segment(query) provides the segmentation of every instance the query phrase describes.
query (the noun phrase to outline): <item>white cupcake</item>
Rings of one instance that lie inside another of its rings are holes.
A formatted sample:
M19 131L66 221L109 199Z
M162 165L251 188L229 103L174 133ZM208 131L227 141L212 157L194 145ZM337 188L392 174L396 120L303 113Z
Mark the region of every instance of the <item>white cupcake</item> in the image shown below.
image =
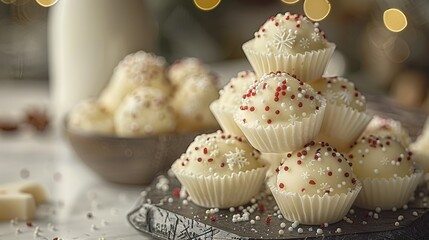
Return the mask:
M261 80L251 86L247 92L243 97L240 109L234 116L235 121L251 144L260 151L266 153L283 153L293 151L299 148L316 137L320 130L322 123L326 105L326 101L319 95L315 92L311 86L284 73L277 72L265 75Z
M105 135L114 135L114 128L113 117L111 113L95 99L88 99L80 102L73 108L68 117L68 126L70 129L92 133L95 133Z
M124 98L136 88L140 86L146 86L157 88L162 91L168 96L171 90L171 87L165 75L166 65L165 59L150 53L141 51L127 55L116 67L108 85L101 93L99 100L109 111L114 112L120 104Z
M370 135L362 138L355 144L348 154L348 158L353 164L353 169L358 179L360 179L363 185L362 190L357 199L355 204L359 207L372 210L378 207L384 210L388 210L401 207L409 201L422 177L422 170L416 167L412 158L412 153L405 149L399 141L389 136L381 137Z
M204 74L209 74L210 72L209 68L200 60L196 58L184 58L178 60L168 68L168 77L173 86L179 87L184 84L189 76L193 75Z
M210 109L224 132L239 136L243 136L243 134L239 127L235 124L233 117L234 113L239 110L243 96L247 91L251 84L255 83L257 80L256 76L254 72L246 71L242 71L237 74L237 76L231 79L230 82L221 89L219 93L220 95L219 99L211 103Z
M256 73L258 77L270 72L283 71L295 76L302 81L307 82L319 79L323 74L330 59L335 49L335 44L328 42L325 38L325 34L319 28L317 23L314 24L304 16L287 12L284 14L278 14L268 19L259 29L255 34L255 38L243 44L243 50Z
M421 134L417 137L417 140L410 145L410 149L413 151L415 159L416 162L424 169L425 173L425 180L429 182L429 117L426 121Z
M180 182L186 189L193 202L200 206L210 208L224 208L233 207L245 204L249 202L251 198L258 194L263 184L266 172L266 167L263 161L259 160L259 153L249 145L244 138L232 136L219 131L211 134L205 134L198 136L181 157L173 163L172 170Z
M114 115L114 122L117 135L123 137L134 137L154 135L173 132L176 126L176 116L172 109L168 104L167 97L163 92L156 88L146 87L139 87L127 96L120 104Z
M327 99L327 105L323 122L320 132L316 139L320 141L328 142L342 152L347 152L356 139L357 140L373 117L366 113L366 102L365 98L358 90L353 83L342 77L324 77L311 83L311 86L321 95Z
M384 117L377 115L376 114L367 126L365 130L362 134L362 136L367 136L371 135L378 136L391 136L399 140L404 147L409 147L412 141L407 129L404 128L400 122L393 119Z
M286 158L277 168L277 174L268 180L268 185L284 217L289 221L297 221L303 224L319 225L325 223L334 223L342 220L349 210L357 196L361 188L360 183L354 175L350 164L345 157L328 144L324 143L320 143L310 142L301 149L297 151L287 154Z

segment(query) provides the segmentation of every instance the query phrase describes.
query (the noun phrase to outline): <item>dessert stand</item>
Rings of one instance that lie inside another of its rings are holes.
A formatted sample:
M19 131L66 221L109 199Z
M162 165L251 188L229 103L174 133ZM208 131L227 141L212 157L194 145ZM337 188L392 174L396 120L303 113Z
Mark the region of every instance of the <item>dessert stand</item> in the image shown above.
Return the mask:
M232 211L228 209L212 209L202 208L183 198L179 197L180 184L174 176L159 176L142 194L136 205L127 217L132 226L139 231L161 239L292 239L309 238L332 239L429 239L429 192L427 184L421 186L415 191L415 196L407 205L394 211L388 210L379 212L374 210L366 210L355 207L348 213L345 219L337 223L323 226L296 225L279 216L274 198L269 194L263 194L255 199L256 201L244 206L244 208L256 204L258 205L250 215L248 221L233 222L234 215L239 213L241 217L243 212L236 208ZM368 112L399 120L410 133L413 139L420 133L426 116L423 112L402 108L398 106L390 100L382 97L366 94L368 102Z

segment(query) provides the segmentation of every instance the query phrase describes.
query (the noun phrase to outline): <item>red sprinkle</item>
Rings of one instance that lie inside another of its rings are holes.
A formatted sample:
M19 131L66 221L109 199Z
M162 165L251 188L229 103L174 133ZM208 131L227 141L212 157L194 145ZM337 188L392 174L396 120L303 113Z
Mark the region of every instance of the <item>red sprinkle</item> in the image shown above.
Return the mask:
M178 198L180 197L180 188L177 188L177 187L173 189L172 192L172 196Z
M212 215L210 218L210 220L214 222L214 221L218 220L217 219L216 215Z
M300 161L299 159L297 162L298 165L301 165L302 163L301 159Z
M265 111L269 111L270 109L269 105L268 107L267 105L265 108Z
M269 118L267 121L268 124L271 124L272 122L271 118L270 120Z
M33 226L32 222L26 222L26 226L29 227L33 227Z
M277 110L276 109L275 114L279 115L277 114L280 114L280 112L281 111Z
M264 212L265 210L265 208L263 204L259 204L258 209L260 212Z
M268 225L271 221L271 216L268 216L265 221L266 221L266 222Z
M208 162L212 162L213 160L213 158L209 158L208 161Z
M317 183L313 180L311 180L310 179L309 184L314 185Z
M298 104L298 108L299 106L300 108L303 106L302 102L299 102Z
M250 111L254 112L253 111L256 109L254 107L250 107Z
M284 188L284 184L282 183L280 183L279 186L279 188Z
M289 169L286 165L284 168L285 171L288 171Z
M208 152L207 148L204 148L203 152L205 153L203 154L207 154Z
M345 177L349 177L349 173L347 171L344 175Z
M332 176L332 172L330 170L328 173L328 176Z

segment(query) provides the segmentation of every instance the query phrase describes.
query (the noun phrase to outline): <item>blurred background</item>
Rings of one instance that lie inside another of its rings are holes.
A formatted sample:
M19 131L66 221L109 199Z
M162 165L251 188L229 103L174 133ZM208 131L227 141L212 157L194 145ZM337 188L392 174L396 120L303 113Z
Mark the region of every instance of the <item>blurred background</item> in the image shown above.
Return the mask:
M429 33L429 1L421 0L359 0L331 0L331 13L320 23L321 27L327 34L328 40L337 43L337 51L334 56L335 68L331 73L344 75L353 81L365 92L390 95L402 105L429 111L428 85L429 81L428 73ZM210 11L203 11L197 8L192 0L147 0L142 2L139 11L146 18L134 21L135 29L144 28L144 42L134 50L141 48L147 51L151 51L163 56L171 63L180 58L191 56L199 58L209 64L246 62L240 45L254 36L252 35L268 17L279 12L290 11L303 14L303 1L299 1L295 4L287 4L279 0L247 0L221 1L217 7ZM42 7L33 0L0 0L0 89L3 80L14 81L28 80L49 81L51 68L55 63L49 62L49 52L53 44L47 34L53 30L49 28L49 10L60 12L57 7L47 8ZM402 32L396 33L389 31L383 23L383 12L389 8L398 8L408 17L408 25ZM77 13L73 22L80 18L88 22L88 26L82 25L82 37L85 33L84 28L89 26L102 10L94 4L89 8L95 18L84 19ZM62 11L56 18L57 27L64 23L57 19L67 15ZM112 23L121 18L130 17L125 14L113 17ZM81 36L74 34L69 41L77 41ZM125 6L129 0L119 1ZM108 41L107 37L98 41ZM111 4L106 0L104 4ZM57 5L65 0L60 0Z

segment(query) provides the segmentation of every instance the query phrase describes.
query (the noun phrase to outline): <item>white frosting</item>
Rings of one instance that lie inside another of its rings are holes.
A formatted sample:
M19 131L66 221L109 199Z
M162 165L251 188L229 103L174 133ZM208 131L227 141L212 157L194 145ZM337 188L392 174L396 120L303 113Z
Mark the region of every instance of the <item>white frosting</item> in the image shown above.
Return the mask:
M121 102L123 98L139 86L147 86L154 87L159 89L168 95L171 90L169 83L166 78L165 73L166 67L166 63L163 57L160 57L150 53L141 51L134 53L127 56L122 60L114 70L114 72L108 85L103 91L100 96L100 100L110 111L114 112Z
M302 53L322 49L327 47L327 43L324 32L320 30L317 23L314 24L303 15L292 14L288 12L284 14L278 14L275 16L268 19L255 34L254 49L261 52L266 52L274 54L291 54Z
M251 126L266 125L293 124L297 121L307 118L318 110L322 104L323 98L315 92L311 86L290 76L285 73L278 73L265 74L259 81L251 85L243 97L241 106L237 116L240 121Z
M233 108L234 110L238 110L241 104L241 100L246 92L247 93L248 88L254 83L258 81L258 80L254 72L250 71L240 71L235 78L234 76L227 85L225 85L223 89L221 89L219 93L220 95L218 103L222 106L228 108Z
M183 84L189 76L196 74L207 74L210 72L207 66L203 64L203 62L196 58L185 58L177 61L172 65L170 67L168 71L168 77L172 84L176 86L179 86Z
M366 107L366 102L365 98L354 85L353 83L342 77L324 77L316 81L309 83L314 89L316 91L327 99L327 104L335 104L339 106L346 106L358 111L361 112L365 111Z
M88 99L80 102L74 107L70 113L68 121L68 127L73 129L102 134L113 135L114 133L114 129L113 118L109 111L105 108L98 102L94 99Z
M400 122L390 118L385 118L381 116L376 115L367 126L362 136L366 136L371 135L382 137L383 136L391 136L398 139L404 147L408 147L411 143L411 139L407 130L402 125Z
M326 194L331 195L347 193L354 189L357 181L350 163L344 156L326 143L320 142L321 143L310 142L301 149L297 151L287 154L283 161L277 169L277 187L285 191L299 194L312 195L317 195L322 196Z
M116 111L114 117L117 135L131 137L137 136L154 135L162 133L166 133L174 131L176 124L175 120L176 116L167 102L167 97L163 92L158 89L149 87L139 87L125 98Z
M379 137L371 135L370 136L362 137L352 148L347 155L349 160L353 163L353 168L356 175L359 179L372 178L381 178L402 177L411 175L415 171L414 162L412 158L412 153L407 150L398 140L389 136Z
M226 176L230 176L231 174L254 169L265 166L263 162L259 160L259 152L252 147L244 138L233 136L219 131L214 133L197 136L177 162L180 169L189 174L202 175L207 176L211 175Z
M178 126L177 130L182 132L203 130L204 129L217 127L217 123L209 108L210 103L217 99L219 96L218 90L214 76L206 74L202 74L190 76L176 92L172 100L172 106L178 115Z

